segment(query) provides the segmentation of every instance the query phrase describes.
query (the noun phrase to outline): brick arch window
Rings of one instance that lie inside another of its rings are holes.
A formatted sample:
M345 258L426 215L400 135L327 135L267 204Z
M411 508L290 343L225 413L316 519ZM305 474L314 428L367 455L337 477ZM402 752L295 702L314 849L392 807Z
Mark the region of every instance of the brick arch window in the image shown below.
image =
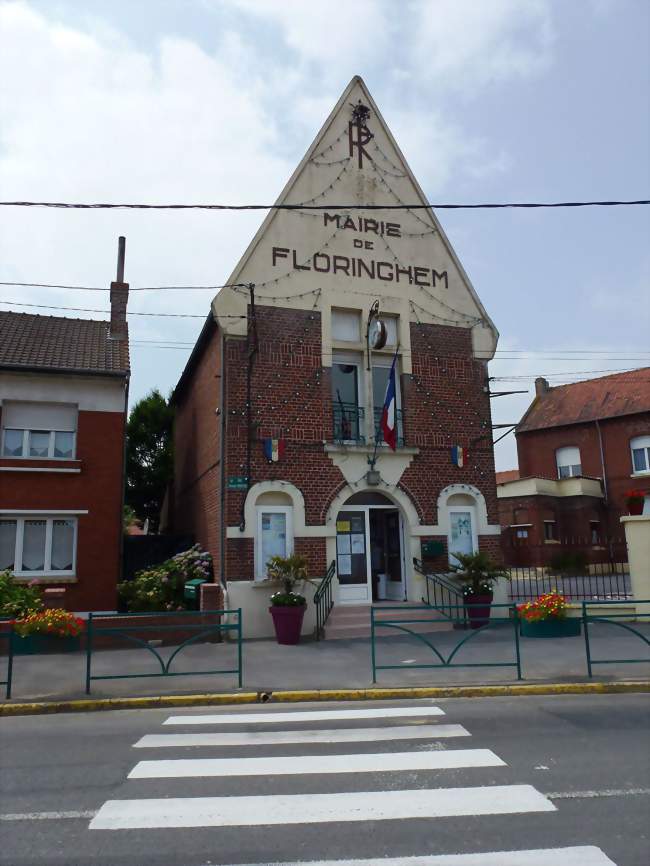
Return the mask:
M644 435L631 439L630 444L632 463L632 470L633 474L650 474L650 435Z
M565 446L556 450L556 460L558 475L559 479L576 476L580 476L582 472L580 450L577 446Z

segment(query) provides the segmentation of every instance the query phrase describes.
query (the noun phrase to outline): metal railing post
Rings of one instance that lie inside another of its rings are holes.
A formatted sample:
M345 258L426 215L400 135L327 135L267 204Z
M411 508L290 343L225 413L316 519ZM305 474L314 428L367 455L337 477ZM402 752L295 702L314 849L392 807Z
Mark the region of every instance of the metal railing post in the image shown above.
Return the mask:
M372 681L374 685L376 682L376 669L375 646L375 626L374 609L371 605L371 649L372 671Z
M588 675L591 679L593 677L590 648L588 629L588 617L586 610L587 602L583 601L582 604L582 618L584 630Z
M237 631L238 635L238 685L240 689L243 683L243 669L242 665L243 661L242 644L242 608L237 609L238 617L238 627Z
M91 670L92 642L92 623L93 613L89 611L86 632L86 685L85 690L86 694L90 694Z
M521 663L519 625L519 617L516 604L513 604L512 609L513 613L513 617L515 640L515 646L517 670L517 679L522 681Z
M7 672L6 695L7 700L11 698L13 666L13 648L14 644L13 635L13 626L9 625L9 644L8 649Z

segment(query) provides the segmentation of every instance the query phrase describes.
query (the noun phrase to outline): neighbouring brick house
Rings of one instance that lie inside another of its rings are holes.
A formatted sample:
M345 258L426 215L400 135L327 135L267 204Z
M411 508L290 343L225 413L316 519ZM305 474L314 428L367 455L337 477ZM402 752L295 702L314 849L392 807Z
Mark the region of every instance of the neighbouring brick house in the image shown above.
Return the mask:
M487 370L499 337L431 210L382 210L380 206L427 201L360 78L353 79L280 196L277 203L299 205L358 202L374 209L274 210L267 217L213 306L175 392L175 471L170 518L174 531L193 535L214 557L215 571L227 585L228 605L243 608L247 635L271 634L267 588L262 582L269 556L294 551L307 556L311 576L320 577L335 562L335 603L369 605L374 597L420 600L423 588L411 560L423 557L431 567L445 568L454 553L481 549L497 557L500 551ZM393 451L383 441L379 422L394 355L396 359L397 448ZM370 351L367 337L369 317L386 340L385 347Z
M545 565L561 553L581 551L593 562L626 560L625 543L620 517L627 514L625 493L631 489L643 490L650 497L650 367L553 388L542 378L536 380L536 397L516 428L519 469L516 478L504 473L497 473L500 521L503 528L502 542L506 562L515 565Z
M0 570L10 568L19 580L36 581L45 588L60 588L59 605L78 612L116 609L116 586L120 576L125 432L129 376L128 329L126 319L128 284L111 284L111 321L83 320L0 311Z

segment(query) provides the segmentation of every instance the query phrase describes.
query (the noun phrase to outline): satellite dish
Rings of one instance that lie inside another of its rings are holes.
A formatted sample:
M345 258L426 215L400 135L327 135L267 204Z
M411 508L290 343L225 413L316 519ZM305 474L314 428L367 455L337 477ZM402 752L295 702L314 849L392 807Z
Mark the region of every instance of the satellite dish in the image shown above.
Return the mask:
M386 344L388 335L386 326L383 320L376 318L370 323L369 330L369 343L372 350L379 350L384 348Z

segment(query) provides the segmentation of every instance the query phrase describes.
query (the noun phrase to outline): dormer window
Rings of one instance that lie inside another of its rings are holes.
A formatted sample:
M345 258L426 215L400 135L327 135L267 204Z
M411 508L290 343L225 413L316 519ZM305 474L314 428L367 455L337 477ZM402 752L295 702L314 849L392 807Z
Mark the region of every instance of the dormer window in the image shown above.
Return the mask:
M578 447L574 446L567 446L556 450L556 459L558 475L559 479L578 476L582 474L580 451Z

